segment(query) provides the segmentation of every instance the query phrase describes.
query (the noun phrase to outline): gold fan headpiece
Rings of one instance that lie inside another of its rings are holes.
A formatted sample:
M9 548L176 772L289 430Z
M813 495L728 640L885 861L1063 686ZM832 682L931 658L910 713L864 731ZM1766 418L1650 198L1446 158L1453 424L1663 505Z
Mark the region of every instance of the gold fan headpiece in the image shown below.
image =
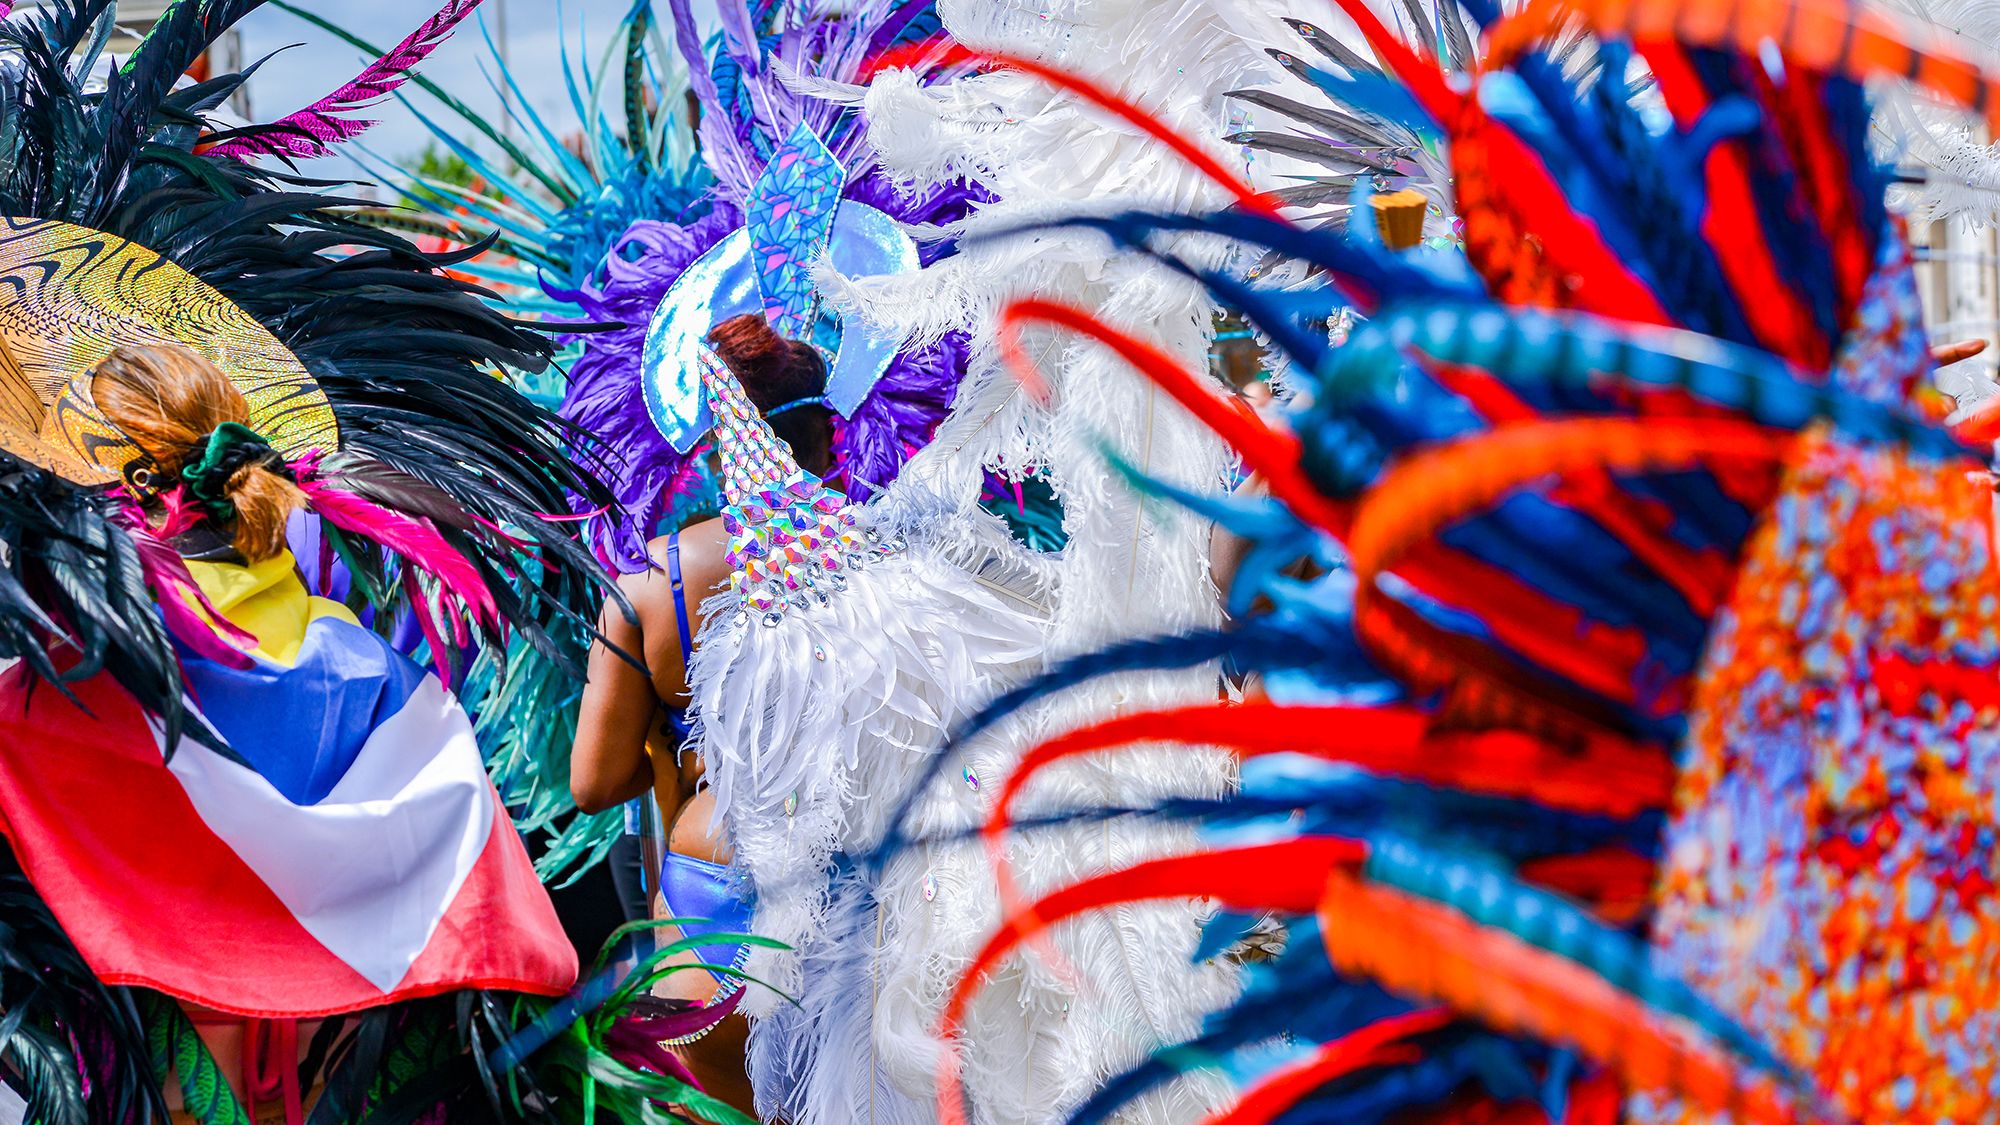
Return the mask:
M90 395L91 372L117 347L139 345L183 346L215 364L242 392L251 409L250 425L289 460L316 449L332 453L338 446L338 427L327 397L300 360L260 323L221 292L151 250L116 236L59 221L5 219L0 224L0 449L80 484L117 482L140 457L137 447L102 415Z

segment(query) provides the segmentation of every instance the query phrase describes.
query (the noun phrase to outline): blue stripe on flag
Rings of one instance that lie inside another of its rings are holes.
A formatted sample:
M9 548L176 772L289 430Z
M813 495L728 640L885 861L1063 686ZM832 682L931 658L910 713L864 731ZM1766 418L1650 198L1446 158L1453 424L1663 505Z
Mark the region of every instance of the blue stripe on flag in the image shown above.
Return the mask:
M315 805L339 783L376 727L400 711L428 673L372 632L333 617L321 617L309 625L295 666L288 668L261 660L248 670L231 668L182 652L191 694L209 723L274 787L295 805Z

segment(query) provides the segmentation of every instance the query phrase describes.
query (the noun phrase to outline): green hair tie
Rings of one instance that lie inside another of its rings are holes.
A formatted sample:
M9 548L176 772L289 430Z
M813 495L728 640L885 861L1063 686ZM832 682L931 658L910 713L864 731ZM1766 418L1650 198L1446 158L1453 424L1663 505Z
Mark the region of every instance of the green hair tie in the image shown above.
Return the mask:
M261 460L278 460L278 455L265 437L246 425L225 421L206 437L200 456L194 463L183 465L181 479L190 497L215 521L233 520L237 514L236 506L226 493L228 482L245 465Z

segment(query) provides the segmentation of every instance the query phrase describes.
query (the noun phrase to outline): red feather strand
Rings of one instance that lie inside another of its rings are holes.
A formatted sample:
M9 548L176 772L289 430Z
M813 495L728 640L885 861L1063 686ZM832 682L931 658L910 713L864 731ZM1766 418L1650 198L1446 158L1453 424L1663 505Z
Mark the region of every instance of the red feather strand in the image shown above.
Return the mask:
M1850 324L1875 265L1873 249L1876 232L1863 230L1855 218L1864 212L1848 162L1822 107L1827 104L1824 79L1798 74L1779 86L1761 66L1750 73L1774 106L1765 115L1787 138L1800 172L1796 186L1808 199L1829 242L1834 264L1841 326Z
M1485 277L1497 253L1531 262L1538 281L1534 293L1498 293L1509 302L1578 309L1617 319L1659 325L1674 323L1658 296L1628 266L1599 233L1593 221L1579 213L1535 149L1509 128L1470 102L1450 136L1455 185L1464 185L1459 208L1467 225L1468 253L1473 249L1475 222L1490 227L1500 218L1506 229L1489 232L1478 241L1484 252L1474 261ZM1495 182L1508 185L1503 193L1491 190Z
M1402 708L1290 707L1259 701L1240 704L1205 705L1122 716L1069 732L1029 750L1008 777L981 832L1004 910L1017 908L1021 899L1005 845L1017 798L1034 776L1054 764L1088 753L1139 743L1226 748L1245 758L1288 752L1467 792L1531 801L1567 811L1623 818L1667 806L1674 785L1671 761L1657 750L1605 733L1559 746L1517 730L1437 731L1435 716ZM1650 859L1624 852L1550 858L1544 870L1522 873L1532 881L1600 906L1612 917L1632 918L1645 908L1653 870Z
M1453 1006L1501 1030L1568 1045L1616 1072L1628 1088L1680 1097L1709 1112L1730 1114L1729 1119L1778 1125L1802 1120L1801 1111L1770 1076L1744 1073L1721 1047L1689 1023L1651 1011L1644 1002L1572 961L1475 922L1446 907L1369 883L1335 866L1327 872L1324 898L1317 911L1328 956L1338 971L1375 980L1404 996Z
M1337 1040L1318 1045L1305 1059L1280 1067L1241 1093L1235 1105L1205 1119L1204 1125L1266 1125L1310 1093L1336 1079L1369 1068L1415 1063L1423 1057L1419 1047L1397 1041L1445 1027L1453 1018L1448 1008L1428 1008L1378 1021Z
M1487 509L1509 494L1545 479L1591 470L1628 474L1690 468L1714 459L1776 461L1792 446L1789 433L1726 418L1681 420L1603 417L1527 422L1502 426L1466 439L1423 449L1389 467L1358 503L1347 542L1357 580L1364 591L1412 545Z
M1730 589L1732 570L1725 555L1715 550L1696 550L1679 542L1649 504L1622 488L1609 474L1601 471L1579 471L1551 489L1552 497L1588 516L1677 592L1697 617L1712 616ZM1488 372L1435 362L1426 366L1434 379L1445 389L1457 394L1493 426L1538 420L1546 416L1522 399L1515 389ZM1728 416L1726 410L1698 401L1681 388L1655 388L1629 396L1629 404L1645 417ZM1761 508L1770 498L1769 488L1749 492L1731 486L1739 483L1734 476L1717 480L1726 493L1747 507Z
M1623 818L1667 806L1674 782L1671 760L1655 749L1612 735L1598 735L1579 744L1558 746L1518 730L1437 731L1434 716L1411 708L1283 706L1262 700L1237 704L1208 704L1120 716L1066 733L1028 750L1005 782L981 833L995 868L1004 906L1019 902L1004 846L1018 797L1034 777L1050 766L1085 754L1141 743L1227 748L1245 759L1287 752L1356 766L1372 772L1480 794L1531 801L1566 811Z
M1224 909L1302 914L1313 912L1322 894L1328 869L1359 864L1366 858L1366 845L1354 840L1312 837L1149 861L1071 884L1008 916L956 982L939 1019L939 1038L949 1044L962 1028L966 1010L988 974L1017 947L1061 921L1092 909L1150 900L1208 898ZM940 1055L937 1083L937 1113L941 1125L967 1125L956 1052L948 1047Z
M871 59L858 80L864 83L880 72L889 69L963 66L982 62L1019 70L1089 101L1161 141L1207 177L1230 193L1244 209L1272 218L1280 218L1277 201L1259 192L1201 147L1134 102L1096 82L1021 55L995 51L976 51L956 43L925 42L890 48Z
M1384 667L1418 694L1438 694L1436 709L1439 723L1471 727L1510 726L1561 742L1582 742L1620 729L1616 713L1560 681L1531 671L1478 639L1438 628L1397 600L1373 598L1357 606L1353 630Z
M1740 143L1728 140L1711 148L1705 165L1707 212L1702 221L1702 235L1722 267L1733 293L1749 296L1738 301L1764 349L1813 371L1824 371L1830 362L1830 349L1807 304L1778 265L1758 218L1749 165ZM1640 54L1651 69L1665 104L1683 129L1691 128L1712 106L1707 91L1686 49L1675 43L1640 44Z
M1451 658L1453 650L1424 643L1435 631L1410 629L1411 615L1389 609L1375 581L1416 545L1432 541L1440 530L1490 507L1506 495L1539 480L1582 472L1634 473L1696 466L1713 459L1777 461L1791 445L1788 434L1743 422L1719 419L1586 418L1516 424L1413 454L1389 468L1357 505L1348 545L1357 585L1354 611L1357 633L1393 672L1424 691L1451 690L1465 682L1466 672L1486 690L1505 695L1516 691L1504 680ZM1556 664L1583 686L1614 699L1629 693L1629 684L1599 682L1587 666L1571 660ZM1411 661L1412 651L1429 647L1433 658L1420 664ZM1540 703L1523 699L1520 704L1532 711Z
M1522 880L1588 904L1595 915L1613 926L1633 926L1652 909L1652 894L1657 880L1657 865L1652 858L1620 846L1609 846L1584 852L1523 861L1515 871Z
M1873 78L1907 79L1986 118L1989 131L2000 132L2000 74L1959 54L1938 33L1897 20L1881 10L1843 0L1534 0L1489 30L1486 69L1499 69L1576 18L1601 37L1628 40L1638 44L1673 43L1729 50L1755 58L1767 43L1774 43L1790 65L1862 81Z
M1046 386L1022 342L1022 329L1029 324L1049 325L1080 333L1112 349L1236 449L1249 467L1268 482L1271 491L1304 520L1338 535L1346 529L1347 515L1343 506L1323 495L1305 474L1300 464L1301 444L1295 435L1270 427L1240 400L1221 396L1206 376L1189 370L1155 344L1109 326L1089 311L1039 298L1011 302L1002 311L997 335L1003 361L1025 386L1046 395Z

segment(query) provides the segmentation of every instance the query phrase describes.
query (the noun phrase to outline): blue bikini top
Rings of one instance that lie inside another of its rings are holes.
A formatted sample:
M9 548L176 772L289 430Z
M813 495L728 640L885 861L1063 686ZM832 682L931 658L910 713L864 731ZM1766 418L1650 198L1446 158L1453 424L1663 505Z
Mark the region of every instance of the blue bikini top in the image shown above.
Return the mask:
M674 604L684 665L692 657L693 642L690 616L687 609L677 530L668 537L667 550L667 568ZM675 731L678 739L684 741L689 735L691 728L686 709L669 707L668 721Z

